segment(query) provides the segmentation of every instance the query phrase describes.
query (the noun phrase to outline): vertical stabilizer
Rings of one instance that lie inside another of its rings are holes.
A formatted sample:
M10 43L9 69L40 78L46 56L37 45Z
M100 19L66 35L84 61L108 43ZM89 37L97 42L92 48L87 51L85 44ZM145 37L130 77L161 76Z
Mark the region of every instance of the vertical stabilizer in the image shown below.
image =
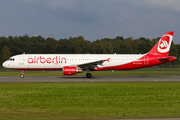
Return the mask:
M148 54L151 55L155 55L168 56L172 41L173 37L174 31L169 31L165 33L162 37L156 44L149 52Z

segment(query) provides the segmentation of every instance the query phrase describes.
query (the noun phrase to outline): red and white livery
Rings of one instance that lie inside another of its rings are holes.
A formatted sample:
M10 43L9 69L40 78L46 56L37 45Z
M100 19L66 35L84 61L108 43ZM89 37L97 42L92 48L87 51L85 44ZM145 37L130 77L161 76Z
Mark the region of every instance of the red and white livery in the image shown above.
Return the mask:
M3 63L3 67L15 70L22 70L21 78L22 77L23 79L24 75L24 71L27 70L62 70L64 75L74 75L81 72L85 71L87 72L86 76L91 79L92 75L88 72L90 71L107 70L129 70L143 68L165 63L168 62L176 60L176 57L172 56L168 56L173 37L174 32L166 32L164 35L148 53L144 54L24 54L12 56L11 58Z

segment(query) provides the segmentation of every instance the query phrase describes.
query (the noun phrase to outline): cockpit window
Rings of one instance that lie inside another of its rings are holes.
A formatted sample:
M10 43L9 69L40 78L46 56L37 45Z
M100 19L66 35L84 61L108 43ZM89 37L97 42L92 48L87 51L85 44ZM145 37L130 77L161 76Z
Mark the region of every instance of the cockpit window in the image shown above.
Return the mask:
M15 59L14 58L10 58L9 61L15 61Z

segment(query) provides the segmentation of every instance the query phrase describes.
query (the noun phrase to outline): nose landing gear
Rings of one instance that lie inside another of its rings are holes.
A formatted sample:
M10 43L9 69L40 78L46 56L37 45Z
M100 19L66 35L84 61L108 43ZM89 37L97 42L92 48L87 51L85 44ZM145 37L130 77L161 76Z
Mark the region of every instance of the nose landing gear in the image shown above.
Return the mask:
M24 78L24 70L22 70L20 77L23 78Z

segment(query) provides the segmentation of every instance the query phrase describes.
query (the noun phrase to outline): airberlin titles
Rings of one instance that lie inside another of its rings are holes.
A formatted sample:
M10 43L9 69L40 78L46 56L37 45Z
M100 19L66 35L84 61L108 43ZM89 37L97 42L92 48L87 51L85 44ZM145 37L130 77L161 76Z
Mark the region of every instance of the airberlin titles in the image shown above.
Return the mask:
M66 63L66 58L64 57L58 56L52 57L48 57L46 58L42 56L37 56L39 57L35 56L33 57L29 57L27 60L27 61L29 64L38 63L42 63L42 64L46 63L50 64L51 63Z

